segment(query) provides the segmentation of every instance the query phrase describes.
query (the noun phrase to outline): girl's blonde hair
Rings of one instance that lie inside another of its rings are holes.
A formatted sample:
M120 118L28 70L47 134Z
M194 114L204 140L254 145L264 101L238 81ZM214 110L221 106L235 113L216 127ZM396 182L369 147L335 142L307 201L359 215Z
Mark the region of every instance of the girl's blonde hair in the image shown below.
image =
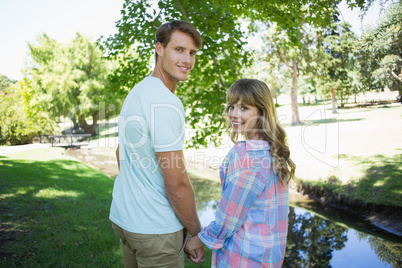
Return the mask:
M268 142L270 146L270 155L274 158L273 165L273 170L277 172L282 183L285 183L294 178L296 164L290 159L290 151L287 142L287 136L284 130L278 120L276 110L271 93L267 85L262 81L254 79L241 79L232 84L226 93L227 105L225 109L225 113L227 118L228 127L227 131L230 135L232 141L236 143L238 139L238 134L233 131L232 125L228 117L227 117L229 106L238 103L239 101L243 104L253 106L257 108L260 116L258 118L254 130L260 138Z

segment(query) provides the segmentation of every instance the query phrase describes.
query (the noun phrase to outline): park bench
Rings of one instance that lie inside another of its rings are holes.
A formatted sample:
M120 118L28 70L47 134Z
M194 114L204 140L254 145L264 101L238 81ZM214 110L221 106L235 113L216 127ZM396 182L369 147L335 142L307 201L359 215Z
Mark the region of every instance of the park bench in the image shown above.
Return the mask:
M58 144L58 146L65 146L65 143L62 143L62 140L66 142L68 147L73 147L78 146L85 145L89 144L91 134L66 134L62 135L48 135L51 140L52 147L57 145L55 144ZM81 140L83 139L84 141Z

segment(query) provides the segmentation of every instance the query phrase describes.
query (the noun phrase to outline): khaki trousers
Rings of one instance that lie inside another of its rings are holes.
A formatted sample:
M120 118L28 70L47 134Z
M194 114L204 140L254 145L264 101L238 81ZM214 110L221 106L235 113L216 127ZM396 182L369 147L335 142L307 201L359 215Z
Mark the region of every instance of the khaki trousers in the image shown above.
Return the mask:
M128 232L112 222L112 226L115 233L120 239L123 255L125 268L154 268L158 267L163 268L184 268L184 248L186 240L184 229L174 233L164 234L141 234Z

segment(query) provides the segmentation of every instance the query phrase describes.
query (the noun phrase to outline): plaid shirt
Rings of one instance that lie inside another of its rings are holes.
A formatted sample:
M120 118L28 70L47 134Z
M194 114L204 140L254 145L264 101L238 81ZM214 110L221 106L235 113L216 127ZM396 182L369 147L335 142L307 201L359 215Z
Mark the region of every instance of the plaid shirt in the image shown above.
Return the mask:
M282 185L277 175L271 172L271 165L272 159L269 153L270 146L267 141L255 140L237 142L227 155L220 168L220 175L222 187L222 196L215 214L215 221L213 221L198 234L199 238L207 247L213 250L211 267L281 267L284 257L286 245L288 214L288 188Z

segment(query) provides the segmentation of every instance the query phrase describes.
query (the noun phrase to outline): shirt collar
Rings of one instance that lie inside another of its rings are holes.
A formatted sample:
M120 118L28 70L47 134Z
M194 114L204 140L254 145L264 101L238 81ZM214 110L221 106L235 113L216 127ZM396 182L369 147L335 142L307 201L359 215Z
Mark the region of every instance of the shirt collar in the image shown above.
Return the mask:
M245 141L238 141L237 144L242 145L240 144L245 144L246 150L249 151L267 150L270 148L269 144L267 141L261 140L247 140Z

